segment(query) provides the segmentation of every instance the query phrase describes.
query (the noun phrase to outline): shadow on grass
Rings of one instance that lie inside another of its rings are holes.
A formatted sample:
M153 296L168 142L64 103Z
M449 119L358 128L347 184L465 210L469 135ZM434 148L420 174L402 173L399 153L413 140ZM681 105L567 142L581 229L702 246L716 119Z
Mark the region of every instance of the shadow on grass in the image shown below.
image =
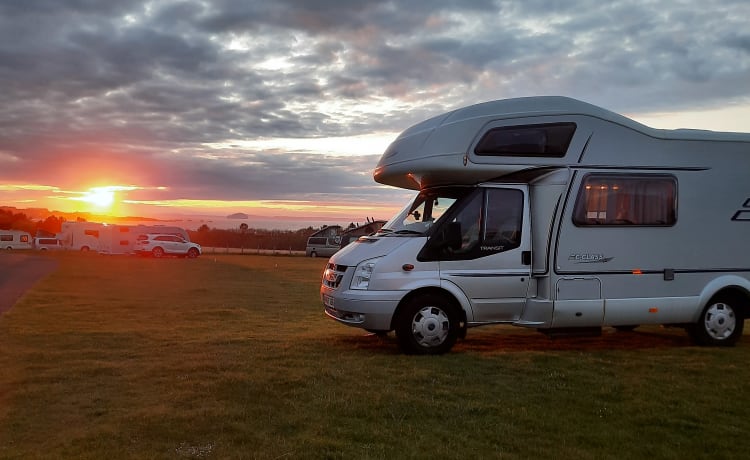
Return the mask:
M450 353L479 353L483 354L529 352L562 351L616 351L690 347L694 345L685 331L679 328L666 328L655 326L642 327L630 332L620 332L605 327L599 336L549 336L536 331L503 326L483 328L481 331L470 329L465 340L458 340ZM393 332L382 336L354 331L351 335L339 336L327 341L328 346L332 345L343 350L360 350L386 354L399 354L398 343ZM750 346L750 340L744 336L738 346Z

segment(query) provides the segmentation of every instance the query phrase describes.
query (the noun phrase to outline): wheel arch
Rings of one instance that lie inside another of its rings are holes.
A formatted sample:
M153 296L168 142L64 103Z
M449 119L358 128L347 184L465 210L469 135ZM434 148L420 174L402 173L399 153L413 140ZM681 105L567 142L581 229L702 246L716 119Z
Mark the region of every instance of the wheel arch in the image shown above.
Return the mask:
M717 298L722 297L728 297L737 301L736 305L740 310L739 312L744 319L750 316L750 281L744 278L733 275L718 278L710 282L703 290L700 297L700 308L697 313L695 320L697 320L702 310Z
M439 296L449 301L458 310L461 315L460 323L465 324L467 320L467 311L461 301L451 292L443 288L435 286L426 286L411 291L401 299L391 318L390 328L392 331L395 327L396 321L404 307L407 304L417 297L428 294L431 294Z

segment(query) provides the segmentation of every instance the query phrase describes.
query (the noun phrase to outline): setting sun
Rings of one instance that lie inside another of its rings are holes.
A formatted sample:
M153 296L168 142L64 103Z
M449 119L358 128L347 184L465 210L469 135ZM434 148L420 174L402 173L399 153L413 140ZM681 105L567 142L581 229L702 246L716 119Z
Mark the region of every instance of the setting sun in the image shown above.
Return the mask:
M85 201L95 205L96 206L102 208L107 208L111 207L114 202L114 191L113 191L106 187L99 188L92 188L82 197L82 201Z

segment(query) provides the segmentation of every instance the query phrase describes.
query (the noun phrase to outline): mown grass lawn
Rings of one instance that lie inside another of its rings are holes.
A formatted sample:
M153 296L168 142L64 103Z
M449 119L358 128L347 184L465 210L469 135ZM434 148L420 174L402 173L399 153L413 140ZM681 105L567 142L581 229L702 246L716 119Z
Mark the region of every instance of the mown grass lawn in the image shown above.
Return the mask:
M735 349L692 347L683 331L648 326L627 334L606 331L602 337L551 339L536 332L510 327L476 328L446 356L420 357L399 355L394 337L378 338L337 324L323 316L317 289L325 260L296 257L210 255L194 260L65 254L48 254L59 259L59 270L35 286L14 308L0 316L0 458L285 458L487 458L624 459L745 458L750 450L750 369L750 341L746 336Z

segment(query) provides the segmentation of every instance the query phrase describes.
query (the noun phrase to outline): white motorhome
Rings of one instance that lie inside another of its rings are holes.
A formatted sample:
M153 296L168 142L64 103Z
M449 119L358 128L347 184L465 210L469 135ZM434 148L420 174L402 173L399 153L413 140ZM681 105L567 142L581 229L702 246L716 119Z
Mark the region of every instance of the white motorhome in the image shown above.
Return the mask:
M380 333L394 330L404 352L430 354L447 352L468 327L501 323L534 328L544 332L598 332L603 326L628 330L647 323L684 327L696 342L706 345L734 345L740 337L750 308L750 134L652 129L623 116L577 100L561 97L535 97L495 101L467 107L424 121L404 131L385 152L373 174L379 183L420 191L415 199L373 236L363 237L332 256L325 270L320 293L327 315L342 323Z
M0 230L0 249L10 250L19 249L32 249L32 238L29 232L18 230Z
M69 222L62 222L61 226L61 230L58 237L66 249L85 252L99 250L100 238L105 227L102 223L82 221L73 221Z

